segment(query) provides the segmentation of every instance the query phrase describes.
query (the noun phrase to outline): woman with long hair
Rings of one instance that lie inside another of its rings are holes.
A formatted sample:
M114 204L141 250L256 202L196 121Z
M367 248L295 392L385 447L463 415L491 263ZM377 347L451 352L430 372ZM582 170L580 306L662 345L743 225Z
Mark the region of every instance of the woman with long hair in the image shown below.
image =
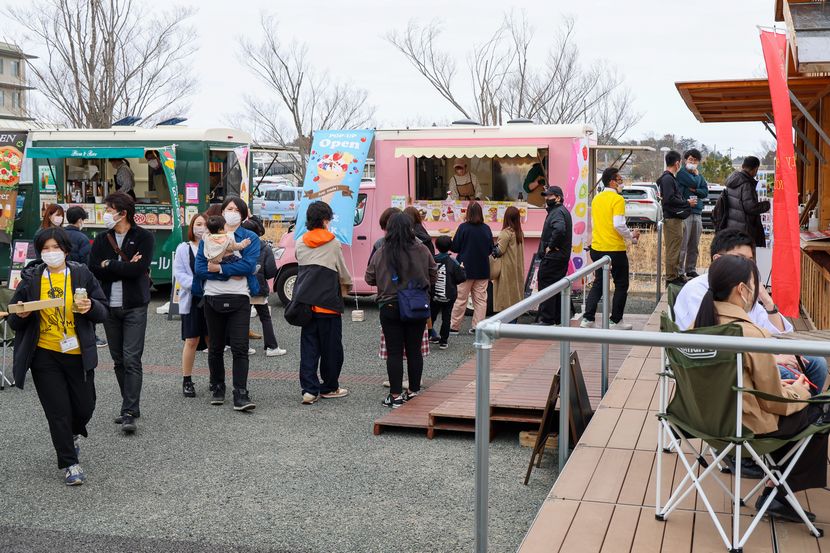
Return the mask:
M406 401L420 393L423 364L421 345L427 318L406 321L401 318L398 291L409 287L411 283L426 290L434 284L437 276L436 264L431 252L415 237L412 220L406 213L395 213L389 219L384 243L371 259L365 274L366 283L377 286L377 300L380 312L380 321L386 342L387 354L386 366L390 384L390 393L382 404L391 408L398 408ZM409 390L403 391L403 356L406 350Z
M38 238L36 237L45 230L51 228L58 228L62 227L65 221L65 215L64 208L58 204L49 204L45 207L40 227L36 230L34 238Z
M505 210L503 228L499 234L493 256L500 260L501 266L499 276L494 279L494 295L493 306L495 311L501 311L520 301L523 297L524 275L524 265L523 234L520 213L517 207L511 206Z
M404 209L404 213L410 216L413 222L413 230L417 239L427 247L434 256L435 252L435 248L432 239L424 226L420 211L413 206L409 206Z
M749 313L757 302L760 285L758 271L754 261L735 255L723 255L713 260L708 273L709 289L704 296L695 321L696 328L730 323L740 325L745 337L768 338L771 334L752 323ZM787 403L763 399L748 393L743 393L743 425L760 438L788 438L796 435L822 416L822 408L819 404ZM803 374L794 380L782 381L773 355L767 353L745 352L743 356L743 370L744 386L774 396L790 399L810 399L810 384ZM827 486L826 459L828 443L828 434L815 434L787 480L793 492ZM798 523L801 519L783 497L777 496L769 507L770 514ZM772 489L768 486L756 501L756 508L763 504ZM778 461L789 448L771 454Z
M179 289L179 313L181 317L181 335L184 342L182 353L182 392L184 396L191 398L196 396L195 388L192 379L192 371L196 353L200 340L207 340L208 334L203 307L200 306L201 296L194 296L192 291L196 257L201 239L207 231L206 223L207 219L204 214L195 214L189 223L187 240L178 246L175 253L173 268L174 277Z
M486 317L487 301L487 289L490 277L489 259L493 248L493 238L491 229L484 221L481 205L476 202L470 202L467 208L465 222L459 226L453 238L452 251L458 254L457 259L463 266L466 272L467 280L458 286L458 295L452 310L451 334L458 334L466 310L468 298L472 293L474 311L470 333L474 333L475 326Z

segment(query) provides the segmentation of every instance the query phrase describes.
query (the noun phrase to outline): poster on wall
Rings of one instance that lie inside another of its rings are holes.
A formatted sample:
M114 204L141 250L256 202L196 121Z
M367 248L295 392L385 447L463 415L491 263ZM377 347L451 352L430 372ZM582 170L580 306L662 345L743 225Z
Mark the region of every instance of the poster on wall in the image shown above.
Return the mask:
M569 274L585 265L586 259L585 247L590 238L587 231L588 196L589 190L588 141L584 139L574 139L572 145L572 155L569 170L567 183L564 189L564 205L571 212L573 228L572 248L571 259L568 272Z
M52 168L47 165L41 165L38 169L38 180L40 193L52 194L56 194L57 190L55 182L55 179Z
M33 241L29 240L15 240L11 249L11 258L10 271L8 283L10 289L15 290L21 281L21 276L22 270L31 262L38 258L37 257Z
M17 202L18 186L23 165L27 136L27 132L8 132L0 131L0 243L10 243L10 237L13 230L15 217L17 212Z
M299 238L305 231L306 210L313 201L323 201L331 207L333 215L329 230L344 244L351 245L359 189L367 155L374 134L373 130L323 130L315 132L303 184L303 193L298 212L295 230L295 239Z

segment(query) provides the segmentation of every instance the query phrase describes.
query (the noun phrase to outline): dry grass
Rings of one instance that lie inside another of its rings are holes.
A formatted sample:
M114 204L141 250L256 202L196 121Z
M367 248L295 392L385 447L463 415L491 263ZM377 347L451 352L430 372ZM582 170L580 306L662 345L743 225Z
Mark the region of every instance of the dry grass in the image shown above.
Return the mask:
M643 230L637 245L630 246L628 251L630 267L630 276L631 280L630 291L649 291L654 290L655 286L657 255L657 236L655 231ZM709 232L704 232L701 237L699 248L698 268L703 269L708 268L710 262L709 251L713 233Z
M271 241L276 245L282 237L287 231L290 223L269 221L265 221L265 233L263 238Z

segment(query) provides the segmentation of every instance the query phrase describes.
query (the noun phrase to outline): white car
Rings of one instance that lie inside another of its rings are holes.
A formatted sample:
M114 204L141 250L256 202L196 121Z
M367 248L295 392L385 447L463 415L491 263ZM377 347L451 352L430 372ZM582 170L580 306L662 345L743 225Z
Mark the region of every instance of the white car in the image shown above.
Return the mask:
M656 225L663 217L661 203L654 186L646 184L644 185L626 185L621 192L625 200L625 214L627 223L638 225Z
M710 229L714 227L712 220L712 213L717 201L725 187L719 184L708 183L708 198L704 201L701 219L704 228Z

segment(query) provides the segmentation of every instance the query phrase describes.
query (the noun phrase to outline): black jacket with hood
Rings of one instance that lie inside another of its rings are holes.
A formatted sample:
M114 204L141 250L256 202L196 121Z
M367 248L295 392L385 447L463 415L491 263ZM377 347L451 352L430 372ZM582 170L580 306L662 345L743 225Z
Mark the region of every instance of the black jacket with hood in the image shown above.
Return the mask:
M727 196L727 210L725 216L726 222L723 228L732 228L742 230L748 233L755 242L756 247L764 247L766 243L761 218L761 214L769 211L771 205L769 201L758 201L756 189L757 181L744 171L740 170L733 173L728 177L725 183Z
M95 332L95 324L104 322L108 316L107 300L99 283L87 266L76 262L67 261L73 293L78 288L85 288L92 303L91 309L85 314L74 313L76 333L79 343L84 371L91 371L98 365L98 359ZM21 317L15 314L8 315L8 324L16 332L14 342L13 372L16 386L23 389L26 372L29 370L38 342L40 330L40 312L35 312L26 317ZM9 303L35 301L41 299L41 283L46 264L41 263L28 266L22 273L22 279Z

